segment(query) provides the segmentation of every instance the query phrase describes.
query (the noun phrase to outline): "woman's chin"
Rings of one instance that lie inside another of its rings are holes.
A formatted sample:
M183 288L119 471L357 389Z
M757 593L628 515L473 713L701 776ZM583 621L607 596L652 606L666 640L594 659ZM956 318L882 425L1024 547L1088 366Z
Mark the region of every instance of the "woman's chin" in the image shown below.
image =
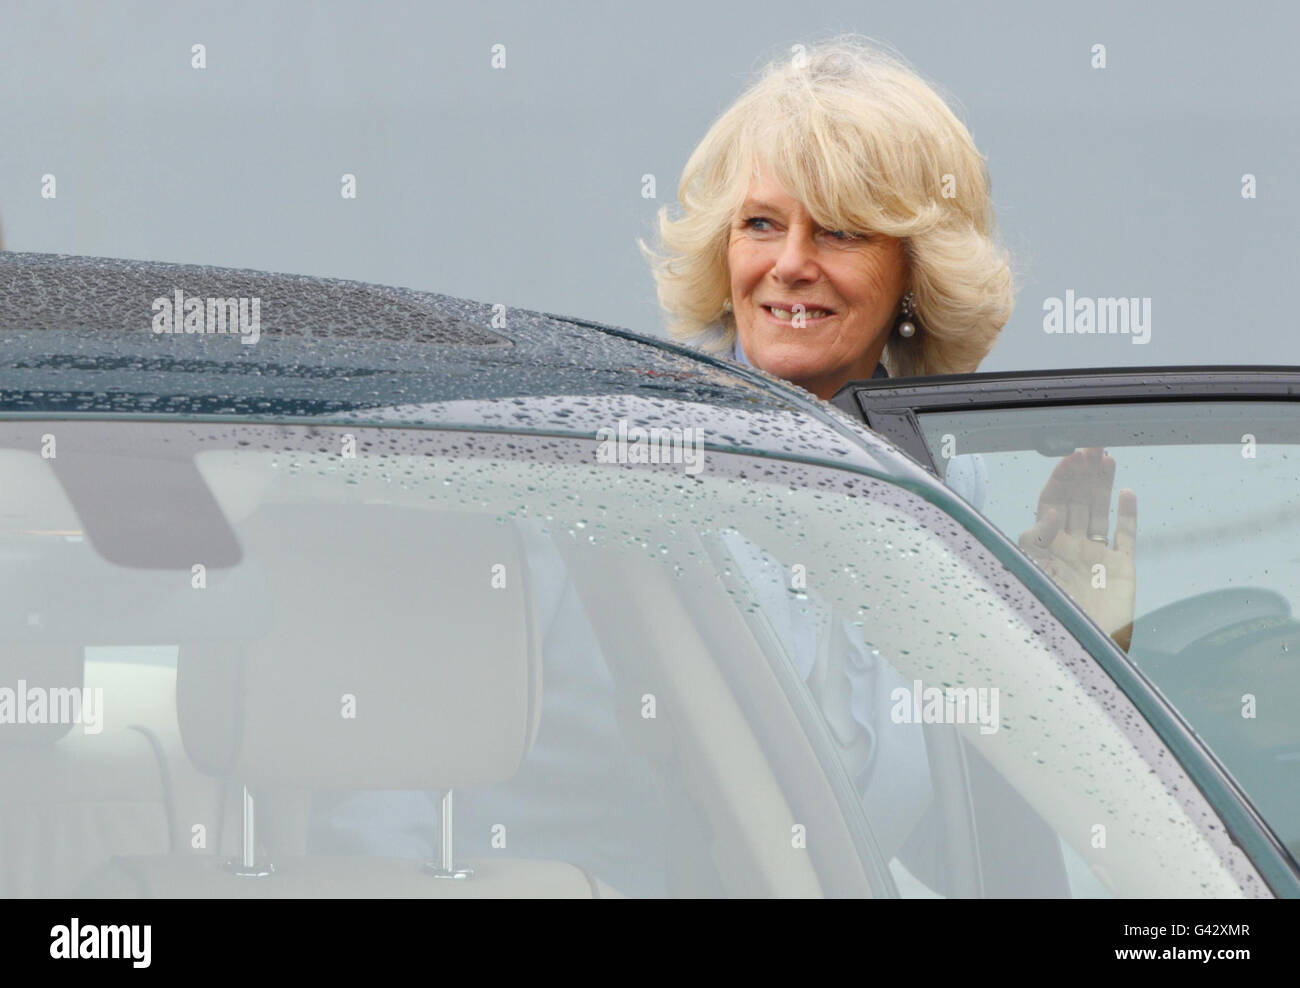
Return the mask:
M748 355L751 363L776 377L795 382L817 378L827 373L829 369L824 364L824 354L806 352L800 347L781 347L762 347L756 355Z

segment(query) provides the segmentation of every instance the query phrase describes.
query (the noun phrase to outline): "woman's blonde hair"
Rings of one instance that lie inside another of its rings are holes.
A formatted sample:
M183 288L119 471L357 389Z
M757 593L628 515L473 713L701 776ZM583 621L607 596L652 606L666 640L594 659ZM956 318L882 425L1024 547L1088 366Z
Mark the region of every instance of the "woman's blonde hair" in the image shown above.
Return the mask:
M856 35L842 35L769 63L758 78L712 126L687 162L678 189L681 218L671 219L665 206L657 214L661 254L638 242L651 264L671 337L720 353L731 352L736 333L734 315L723 307L731 292L727 260L730 229L759 164L826 229L877 232L903 239L919 331L910 339L891 332L882 358L892 377L974 371L1011 314L1014 289L1009 254L994 240L994 221L986 163L967 130L936 91L897 56Z

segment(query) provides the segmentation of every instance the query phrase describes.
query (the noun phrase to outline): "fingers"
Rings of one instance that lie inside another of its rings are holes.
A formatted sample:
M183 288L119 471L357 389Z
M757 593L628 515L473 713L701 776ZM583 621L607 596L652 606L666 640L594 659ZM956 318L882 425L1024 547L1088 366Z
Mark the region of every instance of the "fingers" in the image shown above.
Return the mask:
M1048 507L1038 522L1020 536L1019 545L1031 558L1038 561L1048 555L1048 548L1063 527L1064 513L1055 507Z
M1058 462L1040 495L1037 516L1037 523L1026 535L1042 531L1050 512L1059 514L1060 526L1052 531L1064 531L1067 535L1100 543L1109 533L1110 505L1116 473L1116 460L1101 447L1086 447L1075 451ZM1131 553L1135 549L1136 529L1136 495L1128 490L1119 524L1123 527L1126 551Z
M1077 452L1062 458L1053 470L1040 495L1037 514L1037 521L1045 521L1048 511L1055 509L1060 513L1062 520L1066 518L1069 504L1072 499L1072 490L1076 486Z
M1106 453L1099 446L1086 449L1088 476L1089 502L1089 514L1086 534L1090 539L1097 535L1104 539L1109 535L1109 513L1116 468L1115 459Z
M1064 529L1066 533L1073 536L1085 537L1089 526L1090 508L1086 496L1086 485L1076 485L1071 499L1068 504L1067 519Z
M1083 537L1087 534L1091 509L1091 485L1085 450L1077 450L1059 461L1040 495L1037 518L1040 523L1046 518L1047 512L1054 509L1060 514L1063 530L1068 534Z
M1130 557L1135 555L1137 527L1137 499L1134 490L1126 488L1119 491L1117 521L1114 542L1114 549Z

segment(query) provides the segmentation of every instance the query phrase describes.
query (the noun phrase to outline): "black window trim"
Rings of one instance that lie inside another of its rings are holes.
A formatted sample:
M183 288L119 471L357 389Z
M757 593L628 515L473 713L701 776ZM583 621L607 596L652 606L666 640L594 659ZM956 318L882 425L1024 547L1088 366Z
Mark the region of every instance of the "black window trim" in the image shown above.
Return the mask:
M981 373L851 381L831 398L833 404L894 444L938 478L942 476L917 419L919 413L947 411L977 411L1070 405L1186 401L1239 401L1284 400L1300 401L1300 366L1225 366L1097 368Z

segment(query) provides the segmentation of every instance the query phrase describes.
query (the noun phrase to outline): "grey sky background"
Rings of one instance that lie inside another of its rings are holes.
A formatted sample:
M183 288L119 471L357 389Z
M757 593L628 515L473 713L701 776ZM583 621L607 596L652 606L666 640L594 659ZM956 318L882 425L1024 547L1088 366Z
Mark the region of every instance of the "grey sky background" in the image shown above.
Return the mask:
M845 30L893 45L949 98L988 158L1001 234L1015 256L1020 286L1014 315L982 369L1211 363L1300 363L1292 313L1298 254L1300 133L1300 7L1285 4L820 2L814 8L782 2L519 2L17 3L0 1L0 219L7 249L213 264L359 279L598 319L652 334L664 333L650 275L634 240L652 236L655 210L674 199L681 168L704 132L768 58ZM1076 295L1151 297L1152 341L1136 346L1128 336L1055 336L1043 332L1043 299ZM340 176L357 175L357 199L340 198ZM193 43L207 45L207 69L189 67ZM56 175L57 199L41 198L41 175ZM1107 68L1091 68L1091 47L1106 45ZM1257 199L1240 195L1244 173L1256 175ZM657 199L642 198L641 176L656 176ZM506 69L489 65L494 44L506 45Z

